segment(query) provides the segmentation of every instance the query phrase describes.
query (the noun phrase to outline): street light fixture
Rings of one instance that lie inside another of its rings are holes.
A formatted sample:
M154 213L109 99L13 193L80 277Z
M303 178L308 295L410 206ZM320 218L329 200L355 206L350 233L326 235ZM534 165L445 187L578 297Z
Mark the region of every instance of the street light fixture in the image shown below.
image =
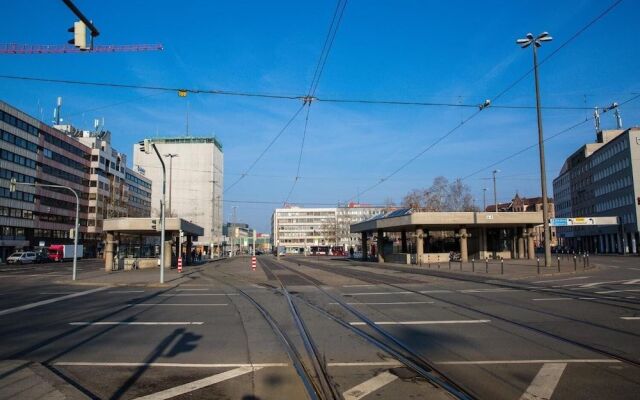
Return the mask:
M524 39L516 39L516 43L523 48L527 48L533 43L533 53L534 75L535 83L536 105L538 132L538 140L542 195L543 207L544 242L545 262L546 267L551 267L551 250L550 245L549 214L548 209L549 207L547 193L546 173L543 132L538 72L537 48L542 46L542 42L552 41L552 38L547 31L535 37L529 32Z
M496 174L502 171L498 170L500 169L495 169L497 170L492 171L493 177L493 186L494 196L495 212L498 212L497 190L496 179Z
M168 157L170 159L169 176L169 198L168 205L169 217L172 217L172 161L174 157L178 157L179 155L178 154L174 154L168 153L169 154L164 154L164 157Z
M64 189L71 191L74 195L76 199L76 213L75 217L74 238L74 252L73 257L72 276L72 280L76 281L77 271L77 251L79 231L79 197L76 191L68 186L49 184L33 183L21 182L17 182L15 178L12 178L10 182L10 192L15 192L17 185L29 186L42 187L59 188Z

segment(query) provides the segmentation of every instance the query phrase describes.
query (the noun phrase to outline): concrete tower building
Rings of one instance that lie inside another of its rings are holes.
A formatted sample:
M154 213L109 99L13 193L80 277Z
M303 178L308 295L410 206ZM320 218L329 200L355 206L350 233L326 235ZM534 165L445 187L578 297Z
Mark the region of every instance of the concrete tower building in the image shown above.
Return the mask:
M168 138L152 138L165 162L167 174L166 195L166 216L177 216L203 227L204 235L193 245L208 252L213 244L214 249L222 243L223 164L222 144L214 137L198 137L187 136ZM134 167L144 169L146 178L152 180L151 215L159 218L162 190L162 168L155 152L148 154L140 152L137 144L133 147Z

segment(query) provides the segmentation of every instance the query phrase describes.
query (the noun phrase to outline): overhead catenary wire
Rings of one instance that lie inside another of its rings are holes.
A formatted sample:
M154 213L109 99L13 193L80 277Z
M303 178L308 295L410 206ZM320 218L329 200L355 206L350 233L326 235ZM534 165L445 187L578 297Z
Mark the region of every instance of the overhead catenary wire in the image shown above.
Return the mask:
M286 130L296 118L300 113L304 107L304 104L296 110L296 111L283 127L259 155L250 165L244 172L241 176L230 185L224 189L223 193L225 193L239 183L253 168L258 162L262 158L278 139Z
M461 178L464 181L484 171L492 168L521 154L538 146L538 143L536 142L513 153L497 161L487 165ZM545 138L543 142L546 142L571 131L581 126L590 121L594 120L593 115L558 132ZM618 106L619 107L634 101L640 98L640 94L638 94L620 103Z
M307 109L305 119L301 144L297 165L296 174L294 180L286 198L283 204L287 204L293 192L300 177L300 170L303 152L307 131L309 118L310 108L310 104L311 103L307 104Z
M486 107L480 106L479 110L466 119L462 120L460 123L430 144L394 171L366 189L358 193L359 196L377 187L388 180L403 169L448 137L461 127L467 122L479 115ZM561 50L578 37L591 26L601 19L622 2L622 0L616 0L612 4L581 28L547 56L538 63L538 68L547 61L557 54ZM484 104L492 104L488 107L494 107L493 103L503 96L533 72L534 68L530 68L527 72L490 99ZM349 201L356 197L352 196Z

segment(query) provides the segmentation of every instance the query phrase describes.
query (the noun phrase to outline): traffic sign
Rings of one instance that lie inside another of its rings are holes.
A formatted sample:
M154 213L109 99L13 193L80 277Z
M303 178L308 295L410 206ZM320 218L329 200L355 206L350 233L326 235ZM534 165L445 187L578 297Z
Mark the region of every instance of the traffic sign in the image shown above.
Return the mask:
M554 218L550 219L550 226L577 226L600 225L618 225L618 217L574 217L572 218Z

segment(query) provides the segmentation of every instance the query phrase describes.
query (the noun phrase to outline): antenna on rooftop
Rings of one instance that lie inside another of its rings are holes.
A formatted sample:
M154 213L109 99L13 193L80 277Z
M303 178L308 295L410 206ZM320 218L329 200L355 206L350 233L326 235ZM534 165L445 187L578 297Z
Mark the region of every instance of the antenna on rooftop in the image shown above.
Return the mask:
M57 100L56 107L54 110L54 123L59 126L62 120L61 115L62 97L57 97Z

